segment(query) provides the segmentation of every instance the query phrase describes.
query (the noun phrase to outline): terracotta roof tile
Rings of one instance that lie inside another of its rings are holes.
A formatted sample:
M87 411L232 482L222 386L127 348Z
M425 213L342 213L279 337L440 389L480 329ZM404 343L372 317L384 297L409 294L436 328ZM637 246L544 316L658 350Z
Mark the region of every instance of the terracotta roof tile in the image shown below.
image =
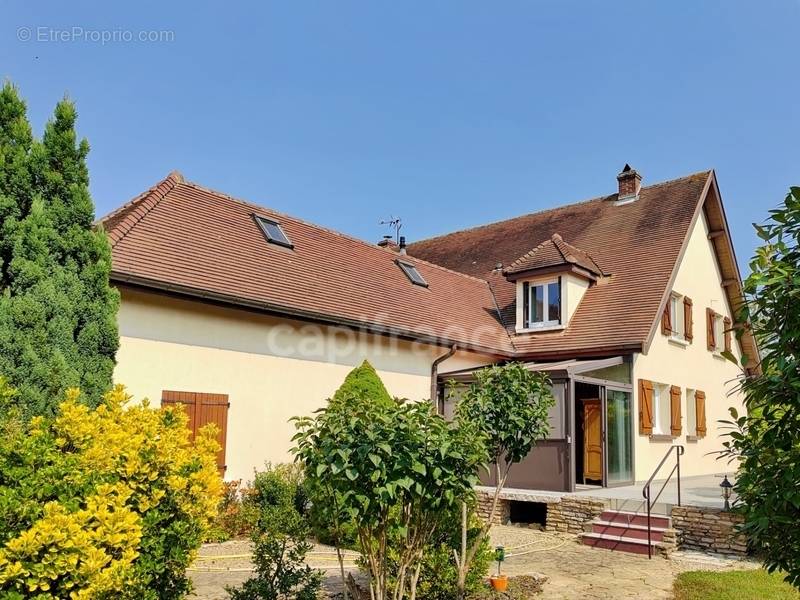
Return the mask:
M548 239L504 269L504 274L513 275L550 267L574 265L579 267L592 274L600 276L604 274L602 270L592 258L585 252L565 242L559 234L555 233Z
M407 256L430 285L426 288L412 284L396 263L398 253L184 181L180 174L172 174L156 186L101 220L114 245L112 279L250 306L274 312L333 323L339 323L420 338L508 355L514 350L508 334L501 321L492 291L487 281ZM293 250L268 243L252 216L259 215L278 221L294 246Z
M557 233L612 275L588 290L568 326L562 331L513 336L513 343L520 356L540 357L587 353L601 354L624 348L635 349L643 346L648 336L711 172L705 171L690 176L642 188L637 202L616 205L616 194L519 217L414 243L408 246L409 254L489 281L495 293L500 309L509 328L513 327L515 311L515 284L498 275L494 270L497 263L514 266L519 257L531 256L530 248L541 246L542 253L533 252L533 259L543 263L563 256L552 236Z

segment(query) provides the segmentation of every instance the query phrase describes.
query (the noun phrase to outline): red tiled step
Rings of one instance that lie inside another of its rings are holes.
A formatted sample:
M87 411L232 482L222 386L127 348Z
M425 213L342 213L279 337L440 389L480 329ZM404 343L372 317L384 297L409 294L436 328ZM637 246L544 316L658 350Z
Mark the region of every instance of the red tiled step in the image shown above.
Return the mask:
M620 511L606 510L600 516L600 520L607 522L628 525L647 526L647 514ZM671 518L661 515L651 515L651 527L656 527L666 529L671 526Z
M647 540L647 529L646 525L640 525L610 522L608 521L592 521L592 533L605 534L615 536ZM653 526L651 529L651 541L662 541L664 532L666 528Z
M594 533L584 533L582 536L582 543L592 547L645 555L649 554L647 540L643 540L635 538ZM651 543L654 555L656 552L655 548L657 542Z

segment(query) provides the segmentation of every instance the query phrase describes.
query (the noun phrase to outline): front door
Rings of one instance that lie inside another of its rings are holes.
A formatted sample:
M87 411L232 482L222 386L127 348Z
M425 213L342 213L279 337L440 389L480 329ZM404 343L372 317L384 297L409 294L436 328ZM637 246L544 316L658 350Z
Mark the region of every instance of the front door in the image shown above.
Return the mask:
M599 399L583 400L584 443L583 476L584 484L587 480L602 481L603 477L603 453L602 430L602 416L601 403Z

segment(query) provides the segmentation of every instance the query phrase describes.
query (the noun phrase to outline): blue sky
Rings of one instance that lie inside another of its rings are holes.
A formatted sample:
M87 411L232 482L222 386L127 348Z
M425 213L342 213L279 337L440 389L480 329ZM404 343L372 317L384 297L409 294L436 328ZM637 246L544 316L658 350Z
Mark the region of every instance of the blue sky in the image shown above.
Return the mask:
M190 180L373 241L388 231L378 221L394 214L403 218L403 232L412 240L613 192L616 175L626 161L642 172L646 184L709 168L717 172L740 263L744 267L757 242L750 225L783 199L789 185L800 185L800 85L797 44L800 1L542 2L199 2L38 2L6 0L0 25L0 76L14 80L27 100L31 119L39 133L58 99L66 93L78 103L80 133L90 139L92 190L99 214L104 214L178 168ZM166 31L167 42L138 42L139 32ZM103 32L135 41L96 41Z

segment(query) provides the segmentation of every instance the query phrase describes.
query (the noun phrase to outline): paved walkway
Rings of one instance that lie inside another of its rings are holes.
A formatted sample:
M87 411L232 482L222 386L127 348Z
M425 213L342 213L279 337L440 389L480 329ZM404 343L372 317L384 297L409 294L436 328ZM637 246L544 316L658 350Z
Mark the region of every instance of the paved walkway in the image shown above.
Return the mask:
M492 529L492 544L505 546L509 557L503 564L503 571L510 575L539 574L547 577L542 594L536 597L545 600L571 600L576 598L601 599L634 598L651 600L672 598L672 587L675 576L681 572L691 570L727 570L756 568L758 564L747 560L730 560L698 553L676 552L670 560L655 557L651 560L641 556L592 548L578 544L576 536L541 532L536 530L505 526L497 526ZM240 541L221 544L207 544L201 551L201 558L190 573L196 589L192 598L206 600L220 600L228 597L224 590L227 585L237 585L251 576L249 558L240 556L249 552L249 543ZM317 546L308 561L313 566L327 569L326 588L329 594L337 591L338 580L329 547Z

